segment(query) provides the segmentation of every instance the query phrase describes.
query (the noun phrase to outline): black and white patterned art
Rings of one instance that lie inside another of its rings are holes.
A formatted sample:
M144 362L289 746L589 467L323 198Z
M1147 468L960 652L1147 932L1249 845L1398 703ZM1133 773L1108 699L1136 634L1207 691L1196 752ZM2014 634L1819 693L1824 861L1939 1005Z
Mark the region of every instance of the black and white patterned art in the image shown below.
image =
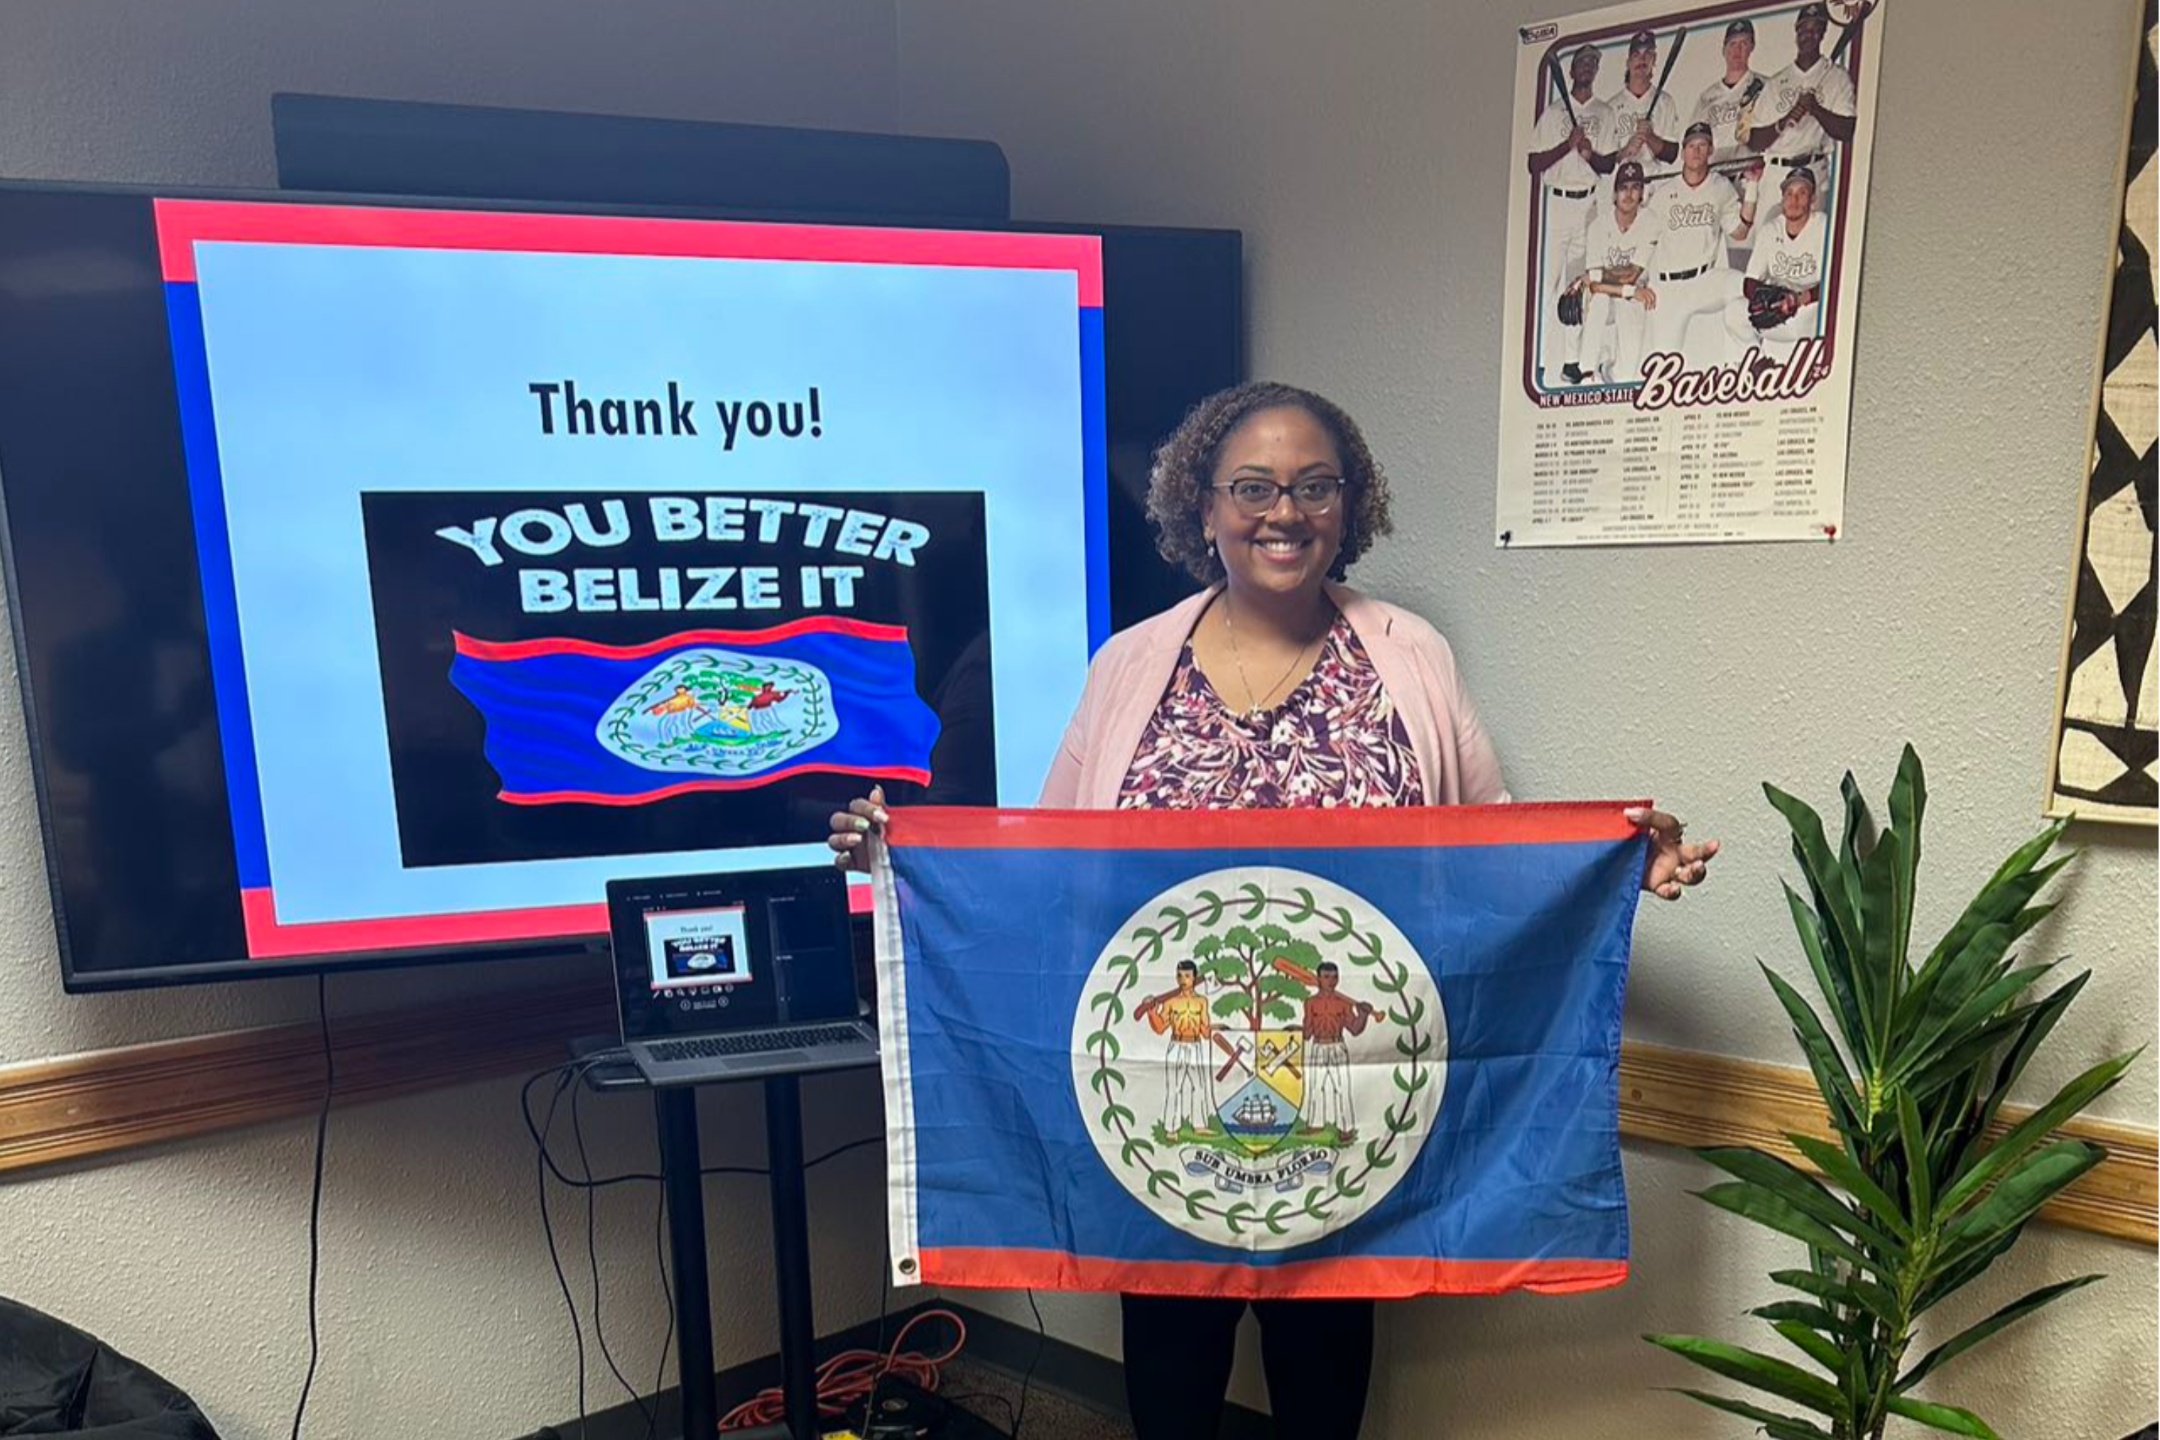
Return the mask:
M2086 494L2061 693L2061 706L2048 813L2152 824L2160 813L2160 744L2156 744L2155 576L2156 430L2160 428L2155 321L2155 3L2145 0L2120 230L2112 282L2091 466Z

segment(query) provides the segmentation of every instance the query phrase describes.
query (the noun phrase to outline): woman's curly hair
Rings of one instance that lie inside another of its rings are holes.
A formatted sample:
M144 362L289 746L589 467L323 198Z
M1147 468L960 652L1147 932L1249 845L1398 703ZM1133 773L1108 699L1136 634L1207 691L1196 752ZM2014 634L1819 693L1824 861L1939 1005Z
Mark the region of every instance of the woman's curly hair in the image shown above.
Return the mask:
M1392 532L1387 481L1354 420L1338 406L1317 394L1282 383L1255 381L1223 390L1201 401L1155 453L1147 497L1147 514L1156 528L1159 553L1204 582L1220 581L1226 573L1218 554L1205 538L1203 515L1224 441L1244 419L1261 410L1287 407L1303 410L1328 431L1344 464L1346 486L1342 546L1328 574L1339 581L1375 538Z

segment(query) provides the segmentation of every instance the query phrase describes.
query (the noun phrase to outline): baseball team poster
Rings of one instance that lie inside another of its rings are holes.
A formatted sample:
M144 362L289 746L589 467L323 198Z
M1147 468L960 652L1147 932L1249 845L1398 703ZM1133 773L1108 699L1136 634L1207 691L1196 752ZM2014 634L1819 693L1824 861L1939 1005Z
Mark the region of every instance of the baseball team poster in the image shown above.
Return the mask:
M1496 544L1514 546L1835 539L1842 527L1853 344L1883 13L1880 0L1785 1L1675 9L1659 3L1625 5L1520 28L1514 94Z

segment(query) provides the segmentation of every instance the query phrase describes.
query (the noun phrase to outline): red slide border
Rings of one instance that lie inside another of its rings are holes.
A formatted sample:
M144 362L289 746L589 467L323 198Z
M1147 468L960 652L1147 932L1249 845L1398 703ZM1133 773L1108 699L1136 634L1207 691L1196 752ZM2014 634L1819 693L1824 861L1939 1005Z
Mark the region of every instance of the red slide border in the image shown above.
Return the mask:
M573 941L604 937L611 931L605 903L553 907L331 922L285 923L277 918L274 895L267 887L241 891L244 926L251 959L290 959L335 954L438 947L445 944L480 944L537 940ZM850 883L848 893L850 913L867 915L872 909L871 887L866 883Z
M1073 272L1082 309L1102 307L1101 241L1095 236L958 231L469 210L158 199L153 202L164 280L192 284L197 278L194 245L199 242L281 243L450 250L907 265Z

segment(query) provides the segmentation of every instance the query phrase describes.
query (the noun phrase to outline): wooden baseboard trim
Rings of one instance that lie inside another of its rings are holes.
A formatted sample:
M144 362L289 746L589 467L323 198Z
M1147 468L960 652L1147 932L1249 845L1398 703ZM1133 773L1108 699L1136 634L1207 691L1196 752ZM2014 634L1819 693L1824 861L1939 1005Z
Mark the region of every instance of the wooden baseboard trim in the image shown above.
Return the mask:
M310 1023L241 1030L0 1066L0 1174L123 1156L137 1148L313 1114L321 1105L325 1072L322 1030ZM482 1011L457 1006L402 1010L331 1020L331 1044L335 1067L334 1106L361 1103L534 1070L565 1060L569 1037L615 1030L613 998L605 988L556 986L519 997L493 997Z
M0 1067L0 1177L67 1163L101 1162L148 1146L312 1114L321 1103L324 1072L321 1034L313 1023L249 1029ZM457 1006L404 1010L333 1021L331 1036L336 1069L335 1104L354 1104L539 1069L564 1058L570 1037L613 1030L613 999L603 986L553 986L491 1004L479 1014ZM1828 1134L1828 1120L1806 1070L1630 1042L1623 1047L1620 1080L1621 1131L1630 1138L1682 1146L1749 1145L1798 1160L1786 1133ZM2160 1159L2153 1130L2081 1119L2062 1132L2106 1146L2110 1158L2041 1213L2047 1221L2149 1245L2160 1242Z
M1830 1138L1833 1132L1810 1073L1804 1069L1628 1042L1624 1045L1620 1071L1621 1131L1628 1137L1688 1147L1743 1145L1774 1153L1812 1170L1785 1137L1791 1132ZM2110 1153L2104 1162L2039 1213L2043 1220L2149 1245L2160 1243L2160 1155L2153 1130L2081 1117L2058 1133L2100 1144ZM2029 1107L2005 1106L1998 1131L2026 1117Z

